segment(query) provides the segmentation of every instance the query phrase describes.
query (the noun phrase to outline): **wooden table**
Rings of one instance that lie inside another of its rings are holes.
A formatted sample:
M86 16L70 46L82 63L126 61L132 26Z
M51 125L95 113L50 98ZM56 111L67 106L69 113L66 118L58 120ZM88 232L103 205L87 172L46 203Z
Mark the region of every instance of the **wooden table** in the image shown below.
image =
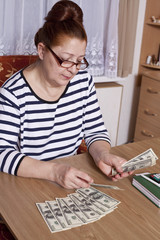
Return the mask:
M125 190L121 191L101 188L100 190L121 201L116 210L95 222L58 233L51 233L39 212L35 204L37 202L43 202L46 200L53 200L57 197L65 197L70 193L75 191L64 189L52 182L34 179L28 179L9 175L4 173L0 173L0 212L3 219L6 223L11 231L18 240L79 240L119 240L123 239L130 240L139 240L143 239L148 240L160 240L160 209L158 208L137 190L131 185L133 176L121 180L115 183L111 181L104 175L98 169L89 155L86 153L68 158L69 162L80 169L84 170L91 175L96 183L113 184ZM132 158L151 147L158 157L160 157L160 138L127 144L112 148L111 152L127 159ZM157 164L154 166L149 168L138 170L134 173L147 172L160 172L160 160L157 160ZM64 158L58 161L63 162Z

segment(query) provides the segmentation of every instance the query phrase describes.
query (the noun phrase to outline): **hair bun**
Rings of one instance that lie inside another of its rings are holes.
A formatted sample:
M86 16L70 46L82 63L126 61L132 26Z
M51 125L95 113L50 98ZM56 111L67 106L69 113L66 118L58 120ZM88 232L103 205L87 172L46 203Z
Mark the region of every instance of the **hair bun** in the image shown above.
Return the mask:
M48 13L45 19L45 21L42 27L38 31L35 36L35 43L37 47L40 42L47 46L56 46L60 45L65 36L72 38L77 38L81 40L85 40L87 43L87 35L85 29L83 25L83 13L81 9L77 4L70 0L60 0L54 5Z
M75 3L71 1L67 0L61 0L56 3L49 12L45 19L47 23L48 22L66 21L72 21L70 20L78 22L83 25L83 13L80 7Z

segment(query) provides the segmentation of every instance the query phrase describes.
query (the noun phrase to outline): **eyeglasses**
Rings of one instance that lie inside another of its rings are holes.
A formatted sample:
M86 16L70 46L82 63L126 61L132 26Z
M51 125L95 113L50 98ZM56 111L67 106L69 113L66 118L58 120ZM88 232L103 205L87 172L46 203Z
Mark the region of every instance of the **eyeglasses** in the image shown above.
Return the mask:
M62 61L49 46L46 46L48 49L57 60L61 67L68 68L73 67L71 66L76 65L76 67L78 70L82 70L86 69L89 65L89 64L85 58L84 57L82 61L77 63L70 61L66 60Z

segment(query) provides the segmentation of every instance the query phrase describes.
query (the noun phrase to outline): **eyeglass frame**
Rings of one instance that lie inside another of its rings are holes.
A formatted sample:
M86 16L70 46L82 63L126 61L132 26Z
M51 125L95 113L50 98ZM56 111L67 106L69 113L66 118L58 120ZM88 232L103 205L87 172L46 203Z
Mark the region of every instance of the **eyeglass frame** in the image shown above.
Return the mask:
M64 60L60 59L57 55L50 47L46 45L46 46L48 49L56 59L60 65L61 67L65 68L69 68L73 66L74 65L76 65L76 68L79 70L81 70L80 68L77 68L78 64L84 64L80 62L79 63L71 62L73 61ZM63 62L68 62L72 64L72 65L68 67L62 66ZM85 57L83 58L85 65L86 63L86 68L82 70L86 70L85 69L89 66L89 64L86 59Z

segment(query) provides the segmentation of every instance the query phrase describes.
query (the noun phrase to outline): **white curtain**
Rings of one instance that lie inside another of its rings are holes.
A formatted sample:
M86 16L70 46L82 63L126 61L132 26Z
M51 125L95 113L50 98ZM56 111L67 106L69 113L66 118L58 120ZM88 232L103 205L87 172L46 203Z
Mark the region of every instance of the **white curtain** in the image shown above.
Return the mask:
M84 15L84 24L88 37L88 43L86 51L86 57L90 65L89 68L89 72L94 76L106 75L111 78L117 76L118 43L118 22L119 0L73 0L82 8ZM0 55L20 55L37 54L34 44L34 36L37 31L43 24L45 15L58 0L0 0Z

